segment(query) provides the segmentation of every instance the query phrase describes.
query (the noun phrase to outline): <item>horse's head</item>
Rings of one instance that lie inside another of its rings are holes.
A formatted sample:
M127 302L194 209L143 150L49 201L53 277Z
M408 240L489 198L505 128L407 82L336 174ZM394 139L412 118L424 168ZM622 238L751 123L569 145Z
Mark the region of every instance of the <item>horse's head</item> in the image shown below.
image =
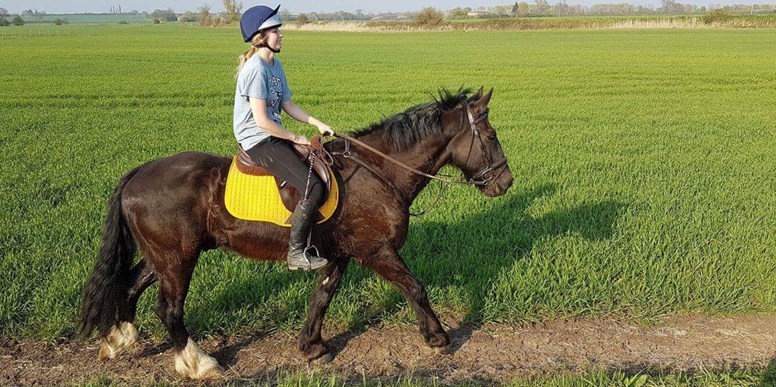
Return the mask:
M446 125L453 125L456 133L447 148L452 157L452 164L461 169L466 179L474 183L484 195L492 197L504 194L512 184L513 178L495 130L491 125L488 119L488 105L493 93L493 88L485 96L481 87L478 92L468 99L463 101L459 107L451 111L444 121Z

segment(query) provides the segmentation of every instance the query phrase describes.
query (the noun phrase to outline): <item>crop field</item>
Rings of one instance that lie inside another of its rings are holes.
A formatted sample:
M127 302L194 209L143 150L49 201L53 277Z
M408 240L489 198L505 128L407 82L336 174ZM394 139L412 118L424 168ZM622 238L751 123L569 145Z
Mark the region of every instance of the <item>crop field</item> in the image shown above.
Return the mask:
M427 286L432 304L443 319L452 315L473 323L542 321L566 317L612 317L639 320L687 312L718 314L776 311L776 35L775 29L727 30L668 30L370 33L286 31L282 59L297 103L341 132L359 129L418 103L428 102L439 88L494 87L490 118L509 160L516 183L504 197L486 198L470 187L451 187L437 210L413 221L402 253L412 270ZM190 149L230 156L236 150L231 125L236 57L244 48L236 28L206 29L182 25L28 26L0 29L0 329L0 338L23 337L54 341L73 334L79 295L96 253L109 195L124 172L146 161ZM228 253L213 250L201 256L186 305L188 328L197 336L299 329L316 275L290 272L282 265L252 262ZM390 285L353 263L327 315L327 326L345 330L376 324L414 322L412 310ZM142 330L162 339L167 336L151 309L157 292L154 285L141 299L138 318ZM433 202L438 188L432 184L413 207L420 210ZM286 119L287 127L311 135L314 129Z

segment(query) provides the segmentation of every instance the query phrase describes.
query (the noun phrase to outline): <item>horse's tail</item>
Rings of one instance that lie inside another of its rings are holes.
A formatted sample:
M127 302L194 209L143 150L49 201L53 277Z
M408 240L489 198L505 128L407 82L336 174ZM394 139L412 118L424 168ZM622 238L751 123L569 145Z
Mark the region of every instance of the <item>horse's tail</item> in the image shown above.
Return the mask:
M87 338L97 329L103 337L108 335L111 329L119 323L118 314L127 307L128 289L128 276L136 250L136 245L129 229L124 215L122 211L122 192L126 184L137 172L138 167L123 176L116 187L109 202L108 212L103 227L101 245L99 254L96 258L93 269L84 287L80 311L80 318L77 336L83 339Z

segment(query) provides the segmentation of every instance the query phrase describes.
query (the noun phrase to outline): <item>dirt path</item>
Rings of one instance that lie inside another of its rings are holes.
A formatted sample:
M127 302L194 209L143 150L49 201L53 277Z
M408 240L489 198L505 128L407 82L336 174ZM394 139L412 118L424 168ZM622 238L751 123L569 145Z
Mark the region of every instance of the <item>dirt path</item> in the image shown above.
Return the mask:
M336 358L328 365L312 366L327 375L332 374L343 380L350 378L360 381L364 376L393 378L412 375L414 379L432 379L442 383L470 380L502 382L519 377L534 376L559 372L582 372L597 369L633 369L688 370L728 366L767 366L776 354L776 315L757 315L728 318L688 317L667 319L656 326L646 327L608 320L582 321L559 321L523 327L493 324L475 327L449 323L454 352L452 355L438 355L423 343L414 326L402 326L368 330L356 333L324 332L335 351ZM168 343L161 344L143 339L134 351L111 361L97 362L97 342L86 346L70 343L56 346L30 342L0 342L0 385L57 384L106 378L119 383L183 382L174 372L172 352ZM279 372L307 368L296 349L295 338L285 334L276 333L266 336L200 340L199 345L227 368L222 381L275 382Z

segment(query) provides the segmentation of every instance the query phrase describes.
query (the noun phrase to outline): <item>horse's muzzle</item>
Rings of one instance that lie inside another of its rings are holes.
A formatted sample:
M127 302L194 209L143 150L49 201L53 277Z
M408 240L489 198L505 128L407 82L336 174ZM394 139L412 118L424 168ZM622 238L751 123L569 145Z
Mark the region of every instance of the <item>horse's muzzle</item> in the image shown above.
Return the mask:
M506 193L513 183L513 177L508 167L505 167L498 176L494 179L486 186L480 187L482 193L489 197L493 197L500 196Z

